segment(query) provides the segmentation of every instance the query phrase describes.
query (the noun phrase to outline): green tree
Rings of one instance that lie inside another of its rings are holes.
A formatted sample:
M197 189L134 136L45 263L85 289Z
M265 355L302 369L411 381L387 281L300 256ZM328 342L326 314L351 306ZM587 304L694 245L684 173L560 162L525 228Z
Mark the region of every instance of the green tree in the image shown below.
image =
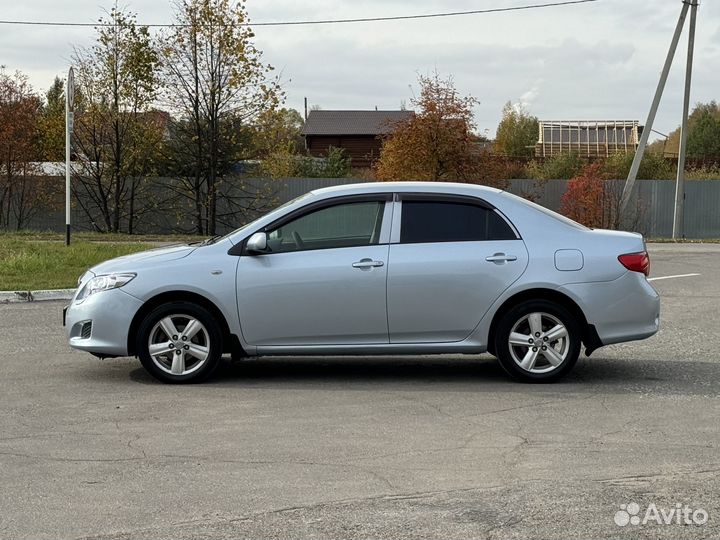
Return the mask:
M351 159L343 149L330 146L324 162L325 164L323 172L323 176L331 178L340 178L348 176L351 170Z
M574 152L567 152L549 157L544 160L540 161L533 160L528 167L528 177L540 180L563 179L570 179L578 175L586 164L586 160L578 154Z
M303 177L308 178L345 178L351 173L351 159L347 154L344 149L330 146L326 157L320 158L296 154L290 147L281 148L267 155L263 162L261 169L261 173L271 178Z
M670 179L675 178L676 172L676 168L666 159L660 154L653 152L646 152L643 157L638 173L637 178L642 179ZM627 179L635 154L633 151L632 153L617 153L609 156L603 163L603 171L607 178L619 180Z
M712 157L720 157L720 108L715 101L705 105L702 104L698 105L693 113L693 124L688 133L687 150L688 156L701 158Z
M38 121L38 139L40 159L44 161L64 161L65 157L65 102L64 81L56 76L54 82L45 94L46 99L41 111Z
M286 147L278 147L273 151L264 156L260 169L261 175L274 179L295 177L299 176L300 164L304 157L297 154L294 148Z
M82 98L76 101L76 117L73 143L78 157L74 190L81 207L100 231L119 232L123 223L127 224L127 231L132 233L137 217L143 210L136 204L139 199L148 204L147 197L139 197L145 183L145 177L152 168L152 152L158 143L160 124L150 110L157 94L156 70L158 65L158 55L147 27L136 25L136 14L113 8L96 29L96 41L93 47L76 49L72 60L77 69L77 82Z
M698 103L691 113L688 119L688 144L687 153L689 157L720 157L720 106L715 100L708 103ZM666 140L655 141L650 147L657 151L661 151L667 157L677 157L679 151L680 127L669 134Z
M299 112L294 109L281 108L277 109L269 109L259 114L252 127L252 157L261 159L276 151L288 149L292 152L299 152L303 147L303 139L301 133L303 119Z
M494 152L501 155L512 157L530 157L534 155L534 146L538 139L538 118L529 114L521 105L514 105L509 100L503 108L503 117L498 127L494 147Z
M215 234L218 221L217 203L221 185L231 172L231 166L243 149L240 127L249 125L261 112L276 108L283 97L276 79L271 78L272 66L262 63L262 53L253 43L254 34L248 25L248 15L243 1L219 0L178 0L174 17L175 26L162 36L164 97L179 119L173 126L168 156L169 167L181 179L175 191L191 203L197 234Z

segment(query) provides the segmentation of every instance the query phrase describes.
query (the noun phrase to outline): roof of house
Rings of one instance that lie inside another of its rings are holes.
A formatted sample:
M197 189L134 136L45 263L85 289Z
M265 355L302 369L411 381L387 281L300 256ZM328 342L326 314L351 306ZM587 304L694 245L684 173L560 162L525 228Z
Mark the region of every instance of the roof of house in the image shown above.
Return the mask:
M302 129L302 135L370 135L375 136L391 132L393 124L407 119L415 113L411 111L397 110L390 111L362 110L312 110L309 114Z

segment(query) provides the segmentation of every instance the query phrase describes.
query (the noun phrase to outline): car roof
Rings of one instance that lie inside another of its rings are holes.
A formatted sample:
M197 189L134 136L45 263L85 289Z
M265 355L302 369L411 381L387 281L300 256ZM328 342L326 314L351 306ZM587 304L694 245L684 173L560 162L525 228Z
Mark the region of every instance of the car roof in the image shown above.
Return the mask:
M479 195L483 193L497 194L503 192L500 189L472 184L449 182L435 182L414 181L410 182L369 182L339 185L313 190L311 194L322 198L334 196L369 193L408 192L419 192L453 194L470 194Z

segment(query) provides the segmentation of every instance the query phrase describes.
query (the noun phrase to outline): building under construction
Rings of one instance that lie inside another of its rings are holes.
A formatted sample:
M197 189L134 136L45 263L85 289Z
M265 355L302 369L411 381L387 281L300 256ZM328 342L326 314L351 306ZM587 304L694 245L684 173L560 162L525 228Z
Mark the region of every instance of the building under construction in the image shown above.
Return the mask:
M612 154L634 152L637 148L642 129L637 120L633 121L539 121L539 139L535 147L535 156L540 157L547 157L565 153L574 153L589 157L606 157Z

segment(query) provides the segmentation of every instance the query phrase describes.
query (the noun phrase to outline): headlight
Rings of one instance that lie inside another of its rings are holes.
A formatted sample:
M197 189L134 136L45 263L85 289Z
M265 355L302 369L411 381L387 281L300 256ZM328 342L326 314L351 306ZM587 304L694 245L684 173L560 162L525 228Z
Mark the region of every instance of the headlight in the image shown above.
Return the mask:
M136 277L136 273L122 273L118 274L110 274L97 276L89 280L78 294L75 301L79 303L94 293L118 288L123 286Z

